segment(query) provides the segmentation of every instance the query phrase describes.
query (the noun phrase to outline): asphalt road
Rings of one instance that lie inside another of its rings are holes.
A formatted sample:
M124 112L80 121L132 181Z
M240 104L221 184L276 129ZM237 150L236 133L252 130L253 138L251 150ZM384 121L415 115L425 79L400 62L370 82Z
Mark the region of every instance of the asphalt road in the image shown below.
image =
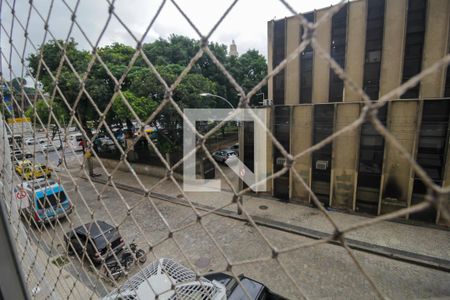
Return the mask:
M79 178L74 182L61 172L62 182L76 209L70 216L70 220L62 219L55 226L47 225L42 232L31 228L51 256L58 256L61 252L62 234L70 229L70 222L74 227L88 222L93 218L117 225L126 241L136 241L139 246L147 251L152 250L148 255L148 263L158 257L171 257L186 265L188 259L193 266L197 261L210 262L207 266L196 269L201 272L226 271L227 261L232 262L235 274L242 273L264 283L276 292L291 299L298 299L302 297L296 285L311 299L323 298L338 299L369 299L376 298L376 294L343 247L327 244L280 254L277 259L272 259L272 252L268 242L279 249L311 241L311 239L282 231L263 227L255 228L247 223L237 220L212 214L202 218L201 224L195 223L196 217L191 208L155 199L149 199L134 193L99 184L92 185L89 181ZM442 297L450 295L450 274L373 255L355 251L357 259L385 296L395 299ZM65 265L72 274L80 273L80 279L90 288L103 295L113 287L104 282L100 284L92 271L87 271L77 259L70 258L71 264ZM258 258L262 261L245 264L239 263ZM169 235L169 228L177 230L173 235Z

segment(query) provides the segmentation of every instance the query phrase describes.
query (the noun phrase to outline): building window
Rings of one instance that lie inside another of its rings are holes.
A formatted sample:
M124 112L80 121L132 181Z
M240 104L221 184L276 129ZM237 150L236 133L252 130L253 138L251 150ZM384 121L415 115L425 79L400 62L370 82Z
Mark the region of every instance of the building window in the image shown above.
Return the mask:
M347 27L347 23L348 5L346 5L340 9L340 11L335 14L332 19L331 45L330 54L333 59L343 68L345 68L346 39ZM329 98L329 102L342 102L343 98L343 92L344 82L335 74L334 70L330 69Z
M447 70L446 77L445 86L444 97L450 97L450 66L447 66Z
M245 166L248 167L249 170L254 171L254 122L250 122L244 121L246 122L242 122L244 127L244 132L243 143L244 141L243 149L243 153L241 152L239 156L243 156ZM247 186L244 181L244 187L246 187Z
M376 63L381 62L381 51L379 50L374 50L376 51L371 51L367 53L366 59L366 63Z
M272 68L277 67L285 58L285 48L286 20L282 19L274 22L274 31L273 54L273 61ZM273 77L273 98L274 96L273 103L276 105L280 105L284 104L285 90L285 68L282 71Z
M381 63L381 53L383 45L384 14L385 6L385 0L368 0L367 16L366 35L365 60L364 71L363 89L372 100L375 100L379 98L379 87Z
M274 108L274 125L273 132L275 137L285 149L289 152L290 150L290 133L291 111L291 107L287 106L279 106ZM289 172L286 172L274 180L274 193L275 197L285 200L289 200ZM285 157L281 153L279 149L274 145L273 151L274 157L273 155L274 173L284 168Z
M442 186L444 175L444 170L446 162L446 146L449 134L448 132L450 109L450 100L429 100L424 101L421 126L419 136L419 142L416 160L421 167L426 171L435 184ZM416 204L425 200L424 196L427 192L427 188L420 178L416 174L414 178L414 184L412 200L412 204ZM421 212L411 215L411 219L418 219L425 221L434 222L436 217L436 211L433 207Z
M446 69L446 79L445 84L444 97L450 97L450 65L448 65ZM449 37L450 39L450 36ZM450 51L449 52L450 54Z
M378 210L378 201L379 197L384 153L384 139L376 130L370 122L365 122L361 128L358 174L356 204L356 210L362 212L373 214L377 214ZM387 110L385 105L384 106L378 110L378 118L385 126Z
M408 0L407 25L405 43L404 62L402 82L405 82L417 74L421 72L425 31L426 13L427 0ZM418 84L411 88L404 93L400 98L419 98L420 84Z
M312 91L313 63L314 53L313 49L310 44L305 48L305 49L300 55L299 64L300 62L300 80L299 103L311 103L312 99ZM314 13L312 12L303 15L305 19L309 22L314 22ZM303 32L303 28L301 25L300 30L300 42L302 39Z

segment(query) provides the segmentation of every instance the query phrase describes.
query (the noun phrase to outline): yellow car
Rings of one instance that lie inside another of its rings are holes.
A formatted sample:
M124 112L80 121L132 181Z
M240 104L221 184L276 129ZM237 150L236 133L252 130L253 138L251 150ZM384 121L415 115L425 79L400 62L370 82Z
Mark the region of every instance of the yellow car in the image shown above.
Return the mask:
M34 164L29 160L23 160L18 162L15 168L16 172L24 179L27 180L31 180L37 178L47 177L50 178L53 170L44 165L40 163L34 163Z

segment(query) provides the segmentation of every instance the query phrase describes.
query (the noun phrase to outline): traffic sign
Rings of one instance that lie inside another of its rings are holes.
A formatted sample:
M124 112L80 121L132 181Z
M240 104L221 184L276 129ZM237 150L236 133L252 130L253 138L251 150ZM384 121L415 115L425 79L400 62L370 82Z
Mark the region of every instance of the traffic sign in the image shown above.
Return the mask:
M20 190L16 193L16 197L19 201L20 200L26 197L27 194L26 194L25 190L22 189Z

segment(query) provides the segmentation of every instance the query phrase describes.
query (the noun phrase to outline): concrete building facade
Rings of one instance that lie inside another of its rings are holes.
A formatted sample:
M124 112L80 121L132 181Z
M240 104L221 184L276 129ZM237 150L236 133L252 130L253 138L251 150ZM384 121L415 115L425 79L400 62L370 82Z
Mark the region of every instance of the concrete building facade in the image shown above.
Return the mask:
M363 89L373 101L402 84L449 53L450 0L358 0L349 2L330 18L322 22L316 32L316 38L321 47L340 65L355 84ZM325 206L377 215L405 208L424 200L427 191L408 161L367 122L360 127L339 136L330 144L314 152L305 154L295 162L294 168ZM291 61L284 70L269 81L269 99L273 100L274 106L265 108L271 116L270 125L275 136L291 154L298 154L356 120L359 116L363 105L361 96L342 81L312 47L308 46L296 59ZM436 183L445 186L450 185L449 117L450 111L450 72L447 68L441 68L404 93L399 99L392 100L378 112L379 119ZM269 72L287 57L302 41L303 29L298 18L291 17L268 22L268 50ZM311 201L308 191L291 172L269 181L270 192L273 196L287 201L307 203ZM439 209L431 209L406 217L428 222L442 223ZM283 168L284 160L278 149L271 144L269 151L271 167L268 175ZM243 141L245 162L251 160L252 141L251 127L245 125ZM317 22L331 9L326 8L302 14L309 22Z

